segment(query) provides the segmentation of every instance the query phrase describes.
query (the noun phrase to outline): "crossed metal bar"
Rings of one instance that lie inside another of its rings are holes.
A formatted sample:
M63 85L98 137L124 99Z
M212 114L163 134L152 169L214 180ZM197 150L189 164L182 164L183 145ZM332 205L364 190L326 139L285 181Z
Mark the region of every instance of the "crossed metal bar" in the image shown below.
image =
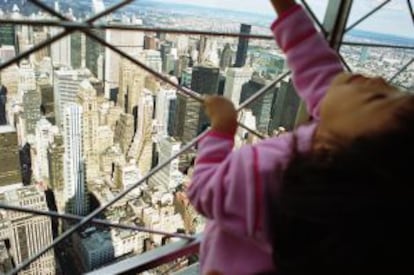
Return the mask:
M18 55L14 58L1 64L0 70L27 57L31 54L75 31L81 31L93 39L150 73L156 76L163 81L171 85L181 92L189 96L198 101L202 102L202 98L198 94L191 90L176 84L166 77L110 44L90 31L89 28L106 29L113 29L161 32L181 34L195 34L215 36L243 37L251 39L274 39L270 36L260 35L251 35L231 33L198 31L167 29L160 28L156 29L140 27L133 27L118 25L109 26L101 24L93 24L93 22L110 13L133 1L134 0L126 0L94 16L82 23L73 22L44 4L38 0L29 0L34 4L46 11L64 21L61 22L41 21L47 25L64 27L66 30L51 38ZM46 252L64 240L81 227L88 223L92 223L152 233L159 234L191 240L193 238L185 235L150 230L139 227L115 224L93 218L99 214L145 181L163 168L169 163L194 146L198 141L204 137L204 132L166 161L156 167L147 174L144 178L121 193L105 205L97 209L90 214L84 217L53 212L41 211L35 213L30 209L18 207L13 208L7 205L0 204L0 208L4 208L12 210L67 219L78 220L80 222L55 239L51 244L43 249L31 258L26 260L10 273L16 274L37 259ZM283 79L291 73L287 72L265 87L260 90L238 107L238 112L262 96ZM33 24L33 26L42 22L9 20L0 20L0 22L10 23ZM322 31L322 32L327 33L312 12L311 15ZM381 8L376 7L376 10L364 16L363 20L357 20L358 24L375 12ZM306 9L311 11L306 1L302 0ZM412 7L410 1L408 0L409 7L412 15ZM388 3L391 0L386 0L381 7ZM414 61L413 60L401 70L402 71ZM253 131L254 134L259 136L262 134ZM239 125L246 129L245 125Z

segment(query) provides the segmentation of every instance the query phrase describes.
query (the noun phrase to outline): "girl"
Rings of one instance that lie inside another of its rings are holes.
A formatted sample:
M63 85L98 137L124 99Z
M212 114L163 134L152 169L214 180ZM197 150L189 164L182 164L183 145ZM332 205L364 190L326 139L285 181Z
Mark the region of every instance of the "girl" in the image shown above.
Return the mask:
M211 120L212 129L199 144L192 185L188 189L189 198L196 209L209 220L201 247L201 270L203 274L213 270L222 274L255 274L273 272L292 274L369 274L385 270L385 259L392 259L390 265L395 264L397 258L404 267L400 246L396 244L385 246L394 249L388 254L399 254L395 257L380 254L381 244L387 238L395 240L395 236L407 236L406 231L386 230L380 214L392 219L391 225L402 217L407 222L406 211L402 211L408 204L408 199L413 193L411 186L406 183L390 192L396 173L408 173L407 165L409 158L414 159L413 150L398 150L395 146L414 138L414 96L403 93L380 78L372 78L344 73L339 58L317 31L303 9L292 0L271 0L279 16L271 27L279 46L286 54L288 63L293 73L293 82L301 98L305 101L312 118L312 123L300 127L293 132L233 151L233 141L237 126L237 114L231 102L221 97L210 97L205 100L206 111ZM407 163L403 163L399 157L402 153L407 154ZM372 257L366 255L375 250ZM366 236L372 237L364 243Z

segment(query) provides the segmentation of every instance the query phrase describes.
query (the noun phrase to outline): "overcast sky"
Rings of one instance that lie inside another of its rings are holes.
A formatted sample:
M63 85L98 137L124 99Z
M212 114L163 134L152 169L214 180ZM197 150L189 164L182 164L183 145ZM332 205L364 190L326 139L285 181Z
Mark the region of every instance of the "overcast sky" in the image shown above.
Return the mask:
M414 26L409 14L406 0L394 0L384 8L358 27L360 29L378 32L400 35L414 38ZM220 7L225 9L254 12L254 13L269 14L273 13L269 0L156 0L162 2L178 3L214 7ZM350 23L354 21L358 18L370 11L370 10L383 2L383 0L359 0L354 2L354 6L351 15ZM327 6L328 0L308 0L309 4L318 16L322 18Z

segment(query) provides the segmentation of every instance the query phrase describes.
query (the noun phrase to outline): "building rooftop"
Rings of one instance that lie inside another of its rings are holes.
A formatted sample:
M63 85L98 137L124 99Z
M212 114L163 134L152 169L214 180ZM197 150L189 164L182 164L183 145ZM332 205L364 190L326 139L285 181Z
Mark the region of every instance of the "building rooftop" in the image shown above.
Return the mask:
M16 130L13 126L9 125L3 125L1 126L0 127L0 134L7 133L11 133L16 132Z

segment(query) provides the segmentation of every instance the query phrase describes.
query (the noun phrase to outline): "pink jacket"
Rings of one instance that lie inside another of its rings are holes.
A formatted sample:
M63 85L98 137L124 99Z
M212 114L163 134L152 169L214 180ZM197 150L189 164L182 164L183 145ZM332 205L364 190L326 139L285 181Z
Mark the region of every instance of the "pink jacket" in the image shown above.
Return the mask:
M313 134L319 119L319 104L334 76L343 70L336 52L332 50L315 28L313 23L298 4L280 16L271 27L279 46L286 53L288 63L293 73L293 83L315 121L310 124L299 128L293 133L287 133L278 138L270 138L252 146L245 146L239 150L233 150L233 136L211 131L207 135L199 144L193 179L188 191L189 199L198 212L208 219L201 248L201 273L205 274L209 271L215 270L223 274L254 274L275 269L271 257L272 249L264 231L264 190L270 185L277 188L282 174L291 159L294 133L297 139L297 150L304 153L310 149Z

